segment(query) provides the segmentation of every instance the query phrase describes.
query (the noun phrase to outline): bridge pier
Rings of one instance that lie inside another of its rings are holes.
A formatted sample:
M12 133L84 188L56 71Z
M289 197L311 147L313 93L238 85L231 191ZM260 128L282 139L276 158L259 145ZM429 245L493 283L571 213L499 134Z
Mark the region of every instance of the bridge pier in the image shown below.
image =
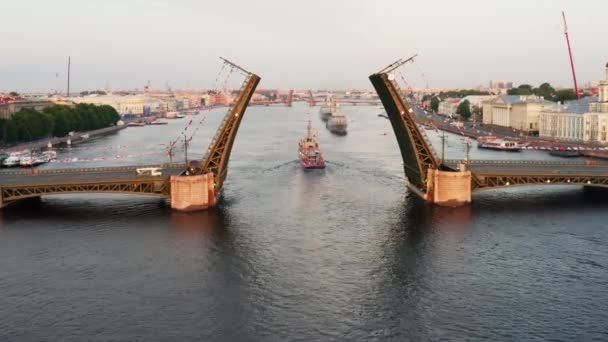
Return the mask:
M428 191L426 195L426 200L431 203L441 206L456 207L465 205L471 203L471 185L472 177L470 171L465 171L463 167L460 171L442 171L435 169L428 169Z
M216 205L215 183L213 173L207 173L207 174L195 176L171 176L171 208L180 211L192 211L203 210Z

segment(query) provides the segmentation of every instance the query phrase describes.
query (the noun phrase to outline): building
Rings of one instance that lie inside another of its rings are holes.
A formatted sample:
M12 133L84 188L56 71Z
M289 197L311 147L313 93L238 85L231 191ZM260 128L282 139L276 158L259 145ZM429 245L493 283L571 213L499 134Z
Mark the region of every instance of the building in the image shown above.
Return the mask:
M0 119L4 119L7 120L11 119L13 115L23 109L33 109L38 111L42 111L46 107L53 105L52 101L41 99L31 99L17 98L13 99L3 98L0 102Z
M568 141L608 144L608 64L606 64L606 78L598 83L598 96L585 98L580 100L570 101L562 105L557 105L540 113L540 136L542 137Z
M75 103L83 103L99 105L108 105L113 107L120 114L124 114L143 115L145 106L153 113L169 110L178 107L174 100L170 103L166 101L152 97L143 95L86 95L88 96L74 97L68 99Z
M489 89L492 93L499 94L506 94L508 90L513 88L513 82L509 81L499 81L493 80L489 82Z
M554 103L534 95L509 95L507 96L500 96L488 101L482 101L482 122L486 125L492 125L511 128L522 131L529 135L534 135L539 133L539 115L544 109L552 107Z
M462 99L458 98L447 98L439 103L437 113L443 115L445 115L450 117L454 117L456 114L456 110Z
M548 108L541 112L539 119L539 136L545 138L549 138L557 140L576 141L584 141L584 115L588 110L590 102L597 98L588 98L580 100L570 101L565 104L557 104L552 108Z

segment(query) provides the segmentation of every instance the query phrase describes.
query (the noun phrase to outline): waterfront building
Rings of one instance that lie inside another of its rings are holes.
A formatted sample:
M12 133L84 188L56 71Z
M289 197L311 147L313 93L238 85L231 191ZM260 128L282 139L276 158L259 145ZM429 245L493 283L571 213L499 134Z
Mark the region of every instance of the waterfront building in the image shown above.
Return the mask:
M447 98L439 103L437 114L445 115L449 117L454 117L456 114L456 110L462 99L458 98Z
M545 108L549 108L555 104L535 95L508 95L506 96L500 96L488 101L482 101L483 112L482 117L483 124L499 126L520 130L530 135L537 134L539 130L539 115Z
M604 144L608 144L608 64L606 64L606 79L598 83L598 97L588 97L580 100L567 102L563 105L559 104L553 107L543 111L540 115L540 130L539 135L542 137L575 142L583 142Z
M113 107L120 114L144 115L144 107L148 107L152 113L160 112L176 108L175 100L171 101L167 101L144 95L86 95L88 96L74 97L68 99L75 103L85 103L99 105L108 105Z

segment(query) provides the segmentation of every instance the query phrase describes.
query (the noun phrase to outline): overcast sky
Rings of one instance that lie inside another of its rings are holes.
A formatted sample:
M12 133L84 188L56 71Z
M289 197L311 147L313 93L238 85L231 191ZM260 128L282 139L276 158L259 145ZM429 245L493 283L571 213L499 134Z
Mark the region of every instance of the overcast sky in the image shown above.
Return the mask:
M167 82L174 88L210 88L220 67L218 56L226 56L262 76L261 88L371 88L367 76L400 57L418 53L418 69L411 65L405 71L414 85L437 87L471 87L488 84L491 79L537 84L542 81L571 86L571 75L561 23L561 10L567 13L579 83L601 79L608 56L608 0L515 0L503 1L471 0L368 0L312 0L300 1L278 0L52 0L18 0L3 3L0 12L0 91L46 91L65 88L67 56L72 56L72 89L79 90L109 87L113 89L142 88L149 79L154 88L164 88Z

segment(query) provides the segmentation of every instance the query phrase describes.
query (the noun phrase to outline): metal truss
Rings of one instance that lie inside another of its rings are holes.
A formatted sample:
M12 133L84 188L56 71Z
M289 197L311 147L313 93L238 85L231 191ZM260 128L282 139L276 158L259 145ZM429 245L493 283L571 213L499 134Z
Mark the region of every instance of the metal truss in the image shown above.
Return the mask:
M518 186L541 185L576 185L585 186L608 187L608 175L604 176L574 175L486 175L477 173L473 175L472 190L478 191L498 188Z
M1 190L2 200L4 203L16 200L47 195L53 195L75 193L112 193L166 197L170 197L170 183L169 179L143 179L139 180L112 181L102 182L73 183L57 184L21 185L13 185L3 186Z
M207 153L203 159L201 173L205 173L212 172L216 178L216 193L220 193L227 174L227 168L233 144L244 113L255 90L260 80L259 76L249 73L244 82L240 91L240 95L229 110L221 124L219 129L211 143Z
M412 116L413 111L411 107L401 95L399 88L393 80L391 80L387 72L380 72L369 77L379 96L389 117L399 143L404 164L404 169L410 184L415 186L425 194L427 191L427 175L429 169L440 169L440 164L431 145L425 135L419 129Z

